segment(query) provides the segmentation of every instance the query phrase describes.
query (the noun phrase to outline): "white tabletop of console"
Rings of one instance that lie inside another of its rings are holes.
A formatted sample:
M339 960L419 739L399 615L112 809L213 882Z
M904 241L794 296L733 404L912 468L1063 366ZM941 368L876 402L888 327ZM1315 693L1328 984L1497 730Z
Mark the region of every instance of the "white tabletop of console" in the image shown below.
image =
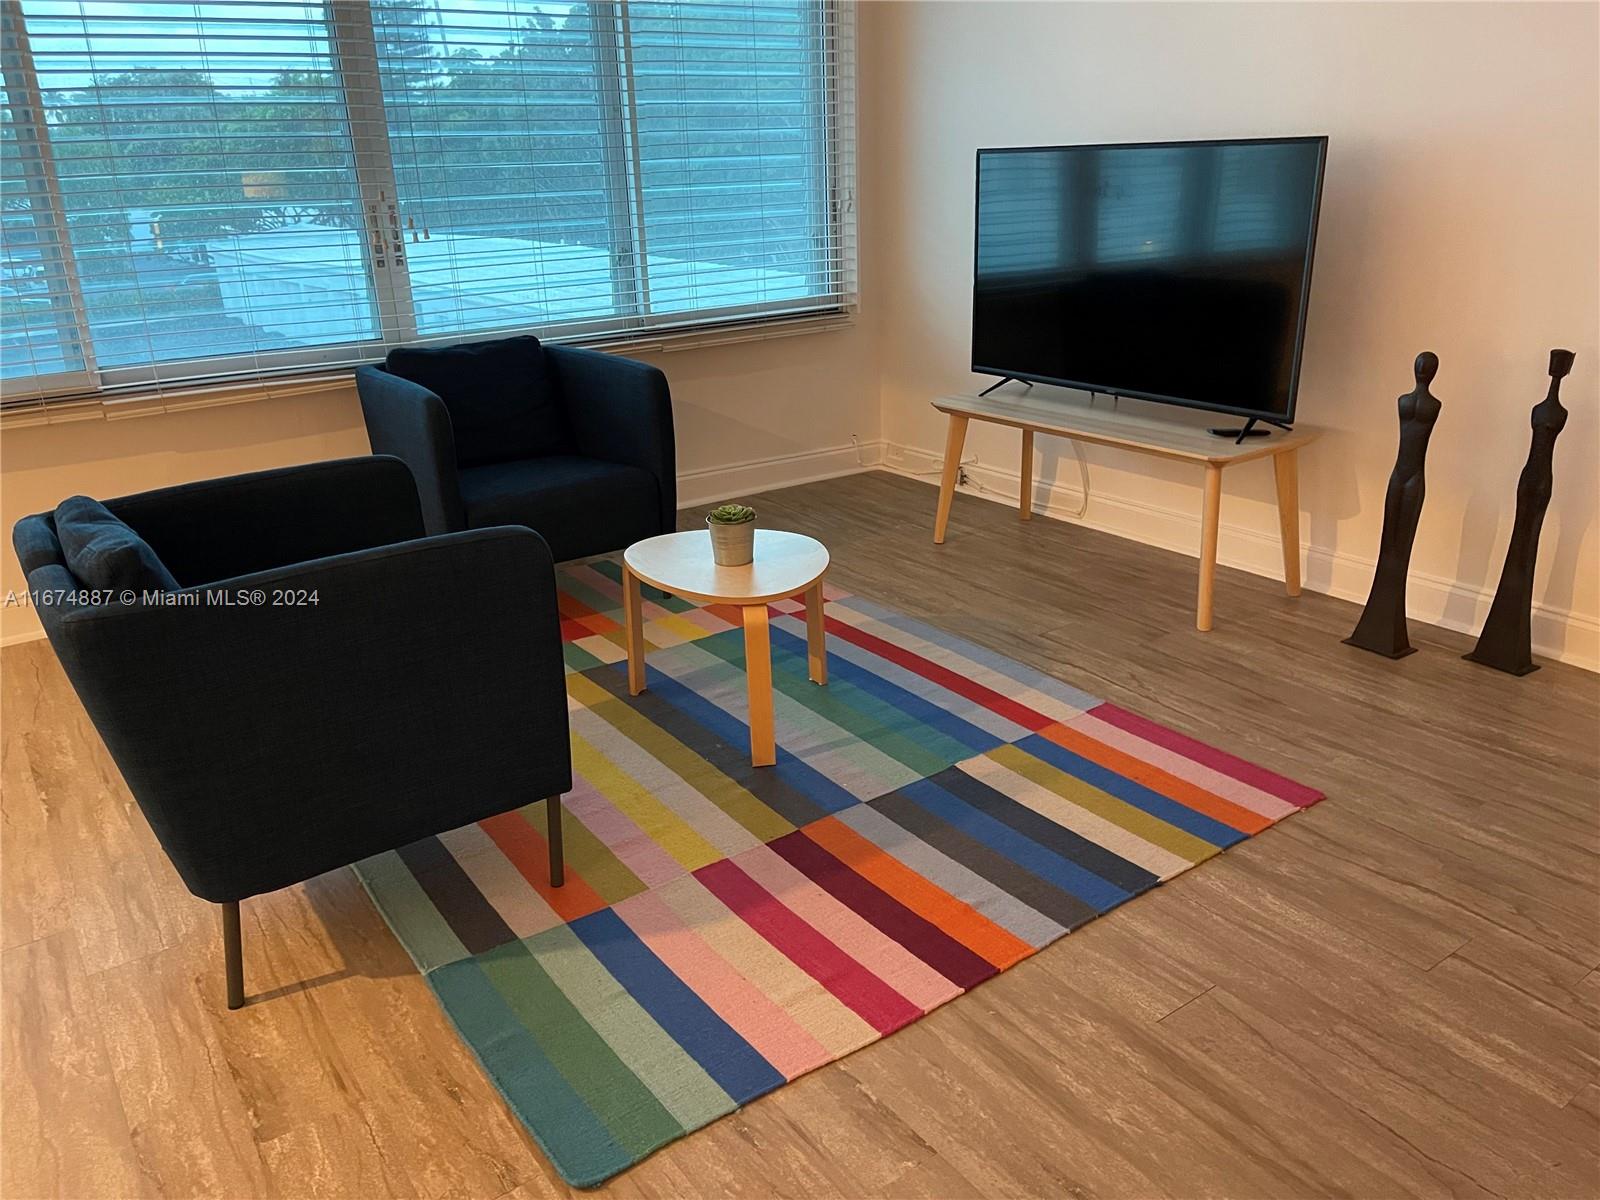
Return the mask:
M1277 455L1304 445L1319 435L1316 428L1301 424L1290 430L1273 430L1268 436L1248 438L1239 443L1210 433L1207 427L1193 423L1194 411L1160 410L1158 406L1138 402L1120 406L1110 398L1092 401L1051 388L1045 396L1033 393L1000 395L953 394L936 399L932 405L945 413L1098 444L1114 445L1171 458L1225 465ZM1227 414L1202 414L1212 424L1243 420Z

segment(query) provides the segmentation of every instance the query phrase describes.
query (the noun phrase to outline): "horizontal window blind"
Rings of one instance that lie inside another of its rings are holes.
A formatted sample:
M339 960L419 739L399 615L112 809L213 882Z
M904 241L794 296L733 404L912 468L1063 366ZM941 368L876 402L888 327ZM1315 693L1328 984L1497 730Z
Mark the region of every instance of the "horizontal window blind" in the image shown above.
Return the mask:
M294 349L378 336L369 281L355 233L360 207L350 130L336 76L332 38L321 6L300 4L81 4L67 0L25 0L22 4L82 307L81 316L97 371L113 380L146 378L152 369L204 359L268 362ZM264 247L286 247L293 270L275 270Z
M631 69L631 116L638 140L639 202L649 254L639 299L654 311L668 313L738 304L792 302L835 289L837 264L828 223L828 92L822 85L830 49L827 30L815 6L799 1L731 5L672 1L631 4L626 8Z
M28 73L25 35L14 7L0 8L0 389L68 388L88 386L90 378L69 259L63 248L63 222L47 143L43 137L43 115L36 83Z
M0 382L7 405L94 392L156 388L374 361L393 345L523 330L557 338L613 341L844 310L853 302L854 79L849 8L828 0L707 0L695 3L532 3L516 0L374 0L370 3L0 0L4 28L3 317Z
M408 229L409 275L418 334L426 335L598 321L610 328L621 313L632 235L626 217L627 179L612 97L618 86L609 6L574 6L558 14L510 4L491 8L456 0L381 0L373 6L376 50L401 211Z

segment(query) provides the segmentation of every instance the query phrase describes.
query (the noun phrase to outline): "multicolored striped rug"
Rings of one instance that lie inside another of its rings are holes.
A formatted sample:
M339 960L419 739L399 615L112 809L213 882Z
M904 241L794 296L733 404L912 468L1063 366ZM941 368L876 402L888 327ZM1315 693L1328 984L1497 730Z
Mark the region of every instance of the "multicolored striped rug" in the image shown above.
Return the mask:
M1086 922L1321 798L1320 793L1183 736L1017 663L859 598L828 589L829 685L808 681L803 609L795 600L771 606L778 765L749 766L742 633L737 609L647 598L648 691L627 697L617 563L603 560L563 567L560 580L576 785L567 798L565 888L548 887L543 802L364 861L356 868L373 899L510 1105L569 1183L591 1186L758 1096L903 1027Z

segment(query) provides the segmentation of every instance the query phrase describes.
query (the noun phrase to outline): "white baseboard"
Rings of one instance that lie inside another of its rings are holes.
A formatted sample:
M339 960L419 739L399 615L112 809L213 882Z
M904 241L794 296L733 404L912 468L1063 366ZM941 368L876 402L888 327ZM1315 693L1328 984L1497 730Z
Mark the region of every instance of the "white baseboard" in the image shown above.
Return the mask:
M690 471L680 471L678 477L680 509L730 500L790 486L849 475L877 468L883 463L884 444L880 439Z
M1083 502L1078 489L1036 482L1034 511L1197 558L1200 514L1094 492L1084 516L1073 515ZM1415 620L1470 634L1479 631L1493 597L1493 592L1415 570L1408 576L1408 615ZM1532 616L1532 646L1537 654L1592 671L1600 670L1600 622L1585 614L1534 604ZM1306 546L1303 585L1309 589L1361 604L1366 600L1376 562L1350 553ZM1277 534L1224 523L1219 527L1218 562L1270 578L1282 580L1281 554ZM1014 506L1020 491L1020 472L979 464L965 466L967 477L979 486L963 486L960 491ZM884 469L935 484L942 455L890 442L884 444Z

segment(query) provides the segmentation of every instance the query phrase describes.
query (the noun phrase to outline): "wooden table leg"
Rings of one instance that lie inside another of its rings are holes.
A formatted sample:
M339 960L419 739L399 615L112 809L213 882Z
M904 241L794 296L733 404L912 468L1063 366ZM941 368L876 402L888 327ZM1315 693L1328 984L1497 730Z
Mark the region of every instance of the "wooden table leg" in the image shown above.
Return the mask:
M809 679L820 685L825 685L827 681L826 638L823 585L820 579L805 592Z
M1026 521L1031 519L1033 492L1033 465L1034 431L1026 428L1022 433L1019 510L1020 519Z
M646 682L643 635L642 602L640 583L624 563L622 581L624 607L629 695L637 696L645 690Z
M1285 580L1285 591L1288 596L1298 596L1301 591L1297 449L1290 449L1273 456Z
M959 474L962 453L969 417L958 414L950 414L945 457L941 479L934 535L935 545L944 542L955 487Z
M755 767L775 765L775 745L770 644L767 605L763 604L743 606L743 620L748 696L750 747L752 763Z
M1212 629L1213 591L1220 507L1222 467L1207 463L1204 488L1197 601L1196 628L1200 631L1208 631Z

